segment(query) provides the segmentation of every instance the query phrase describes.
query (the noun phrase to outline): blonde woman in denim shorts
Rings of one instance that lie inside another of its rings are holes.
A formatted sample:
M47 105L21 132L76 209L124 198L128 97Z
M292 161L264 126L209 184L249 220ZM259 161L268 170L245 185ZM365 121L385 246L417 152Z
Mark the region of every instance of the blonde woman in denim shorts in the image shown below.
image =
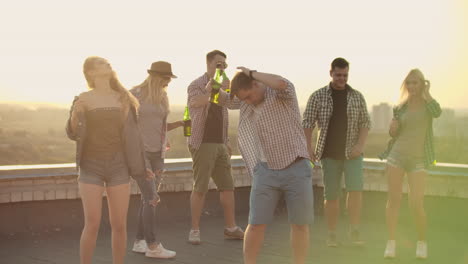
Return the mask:
M432 97L429 91L430 84L419 69L412 69L406 77L401 87L401 101L394 109L394 117L391 123L389 132L392 138L387 149L380 157L387 159L388 190L388 199L386 209L386 217L389 236L384 254L384 258L394 258L396 254L396 230L402 194L403 176L408 175L409 191L409 204L415 218L418 240L416 244L416 258L423 259L427 258L426 228L427 224L424 203L425 180L428 167L435 163L432 124L433 119L439 117L441 113L440 105Z

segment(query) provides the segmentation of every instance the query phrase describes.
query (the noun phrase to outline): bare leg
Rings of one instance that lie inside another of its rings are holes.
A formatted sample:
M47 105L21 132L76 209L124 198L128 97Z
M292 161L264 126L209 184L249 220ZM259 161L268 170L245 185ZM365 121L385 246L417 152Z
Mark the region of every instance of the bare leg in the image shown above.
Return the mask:
M94 251L96 245L96 241L99 229L101 219L102 209L102 196L104 189L104 187L98 185L81 183L80 181L79 186L79 190L83 206L84 214L84 227L81 235L80 244L80 264L91 264Z
M350 223L352 227L356 227L359 226L360 222L362 207L362 192L360 191L355 191L353 192L349 192L347 198L347 207L350 218Z
M126 253L126 248L127 232L126 228L127 224L127 215L129 202L130 192L130 183L110 187L106 189L108 199L109 215L112 232L112 246L113 264L123 264Z
M304 264L307 256L308 255L309 241L309 225L293 225L295 224L291 225L291 242L293 251L294 263L297 264Z
M339 210L339 201L338 199L336 200L325 200L325 211L327 222L328 230L331 232L335 232L338 220Z
M243 249L244 255L244 264L255 264L259 253L263 243L266 225L251 225L249 224L246 229Z
M224 190L220 192L220 200L222 207L223 205L225 222L225 227L231 228L236 226L235 217L235 206L234 191L232 190Z
M426 241L426 230L427 226L426 215L424 207L425 180L427 173L424 171L417 171L419 172L410 173L408 176L408 180L410 188L409 199L410 208L411 208L414 214L417 229L418 233L418 240L422 241Z
M387 226L389 234L389 240L395 240L396 236L396 230L397 226L400 207L402 195L402 191L403 179L405 173L403 169L395 167L388 165L387 168L388 192L388 196L386 208L386 218Z
M198 192L194 191L192 191L191 196L191 201L190 199L191 205L192 226L192 230L199 230L200 226L200 219L203 207L204 207L205 195L205 193Z

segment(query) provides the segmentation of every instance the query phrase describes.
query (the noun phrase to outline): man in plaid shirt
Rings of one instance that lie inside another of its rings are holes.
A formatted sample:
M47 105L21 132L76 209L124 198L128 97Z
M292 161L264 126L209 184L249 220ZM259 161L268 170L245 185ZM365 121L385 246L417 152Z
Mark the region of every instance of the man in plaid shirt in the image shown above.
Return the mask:
M287 207L289 220L291 224L291 234L294 263L305 263L309 242L309 225L313 219L312 171L304 133L301 124L301 118L294 86L291 82L277 75L252 71L244 67L238 67L243 71L236 74L231 83L231 102L228 98L227 105L233 108L240 107L239 135L239 147L249 173L253 177L250 200L249 224L246 230L244 242L244 263L249 264L256 263L256 258L262 246L266 225L272 222L275 208L280 197L284 195ZM223 92L221 100L225 97Z
M201 244L200 235L199 223L210 178L212 178L217 187L220 192L220 200L224 209L225 223L224 236L228 239L243 239L244 233L242 229L236 225L235 218L234 187L233 179L231 174L230 151L227 134L228 130L228 113L226 107L210 102L210 98L213 82L213 77L217 68L225 69L227 67L226 60L226 54L218 50L214 50L206 55L207 71L200 77L192 82L188 88L188 105L192 123L192 134L188 141L188 146L192 156L193 162L193 173L194 181L193 190L191 196L191 211L192 223L191 230L189 234L189 242L193 244ZM229 80L225 80L222 85L225 90L229 85Z
M363 244L358 228L360 221L362 202L363 176L363 151L368 132L370 128L370 121L365 100L361 93L347 85L349 64L344 58L337 58L332 62L330 73L332 80L330 84L316 91L310 97L303 118L303 126L307 141L308 150L313 160L321 160L324 181L325 211L329 233L326 245L333 247L338 246L335 233L339 212L339 199L341 192L341 179L344 172L346 188L348 193L347 202L351 225L350 236L353 243L357 245ZM319 131L318 144L314 148L311 142L313 129L317 126Z

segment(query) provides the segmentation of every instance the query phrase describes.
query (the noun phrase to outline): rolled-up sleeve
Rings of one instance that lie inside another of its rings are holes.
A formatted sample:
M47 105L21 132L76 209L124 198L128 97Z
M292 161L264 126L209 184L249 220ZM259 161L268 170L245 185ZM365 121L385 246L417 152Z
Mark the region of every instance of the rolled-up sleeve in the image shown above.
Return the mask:
M430 113L433 118L437 118L442 114L442 110L439 103L434 99L426 103L426 108Z
M309 128L314 129L317 118L317 100L316 93L313 93L309 98L305 111L304 111L302 123L303 128Z
M231 110L236 110L240 109L242 101L239 100L237 96L230 97L232 96L228 93L224 91L220 90L219 97L219 105L226 107Z
M296 97L295 87L294 87L293 83L288 80L284 78L282 78L283 80L286 84L286 88L282 90L274 90L276 91L276 95L279 99L284 100L295 99Z
M359 94L360 98L361 106L359 118L359 128L368 128L370 131L371 127L371 121L366 102L364 96L361 94Z
M197 98L197 96L204 95L206 95L207 97L208 93L204 90L204 87L200 87L200 84L196 82L192 82L188 87L187 89L188 97L188 105L189 107L193 107L195 102Z

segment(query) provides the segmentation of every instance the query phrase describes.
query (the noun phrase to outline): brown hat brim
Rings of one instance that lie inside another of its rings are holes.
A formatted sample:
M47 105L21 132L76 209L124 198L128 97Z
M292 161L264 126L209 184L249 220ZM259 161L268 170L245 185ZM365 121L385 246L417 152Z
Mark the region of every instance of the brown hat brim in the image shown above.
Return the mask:
M148 74L155 75L159 75L168 77L173 78L177 78L177 76L169 72L164 72L154 71L149 69L147 70Z

